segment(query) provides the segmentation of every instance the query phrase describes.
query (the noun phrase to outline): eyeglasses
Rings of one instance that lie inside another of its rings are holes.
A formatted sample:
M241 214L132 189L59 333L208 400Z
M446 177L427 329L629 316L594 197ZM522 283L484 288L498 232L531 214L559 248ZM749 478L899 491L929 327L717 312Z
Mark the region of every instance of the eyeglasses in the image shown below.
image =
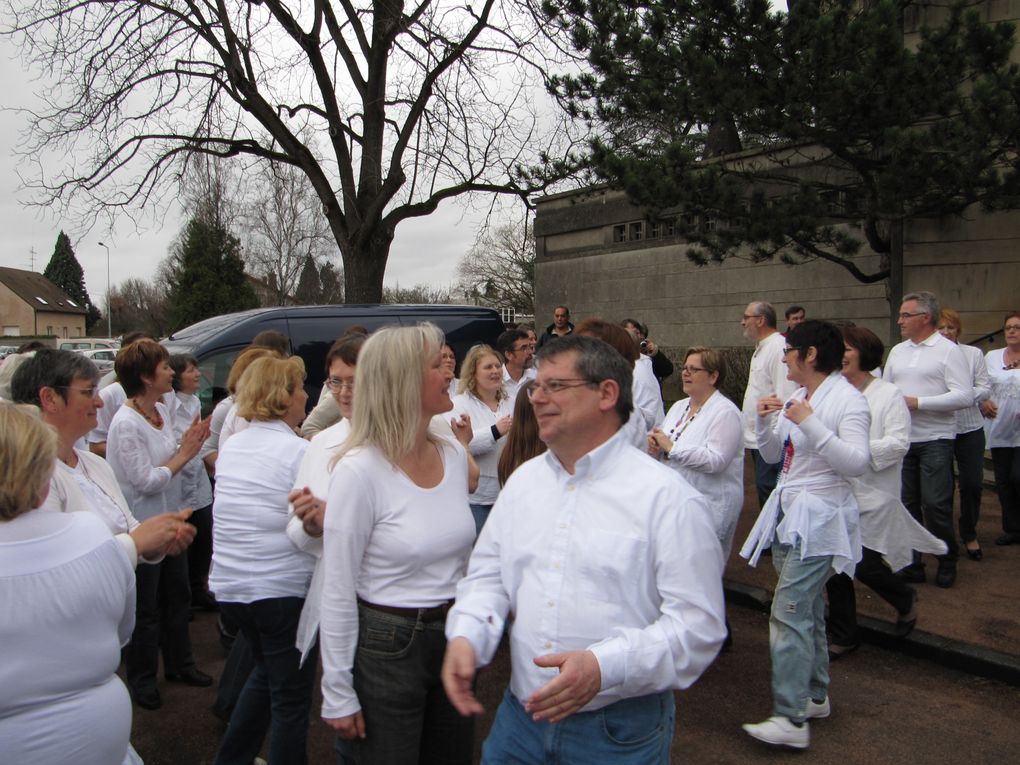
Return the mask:
M688 374L693 374L697 372L708 371L706 368L691 366L687 365L680 368L680 372Z
M1004 330L1008 332L1011 331L1020 331L1020 325L1005 325Z
M927 315L927 312L917 312L911 313L905 312L901 312L897 315L899 319L904 320L914 317Z
M788 354L793 351L798 351L802 348L791 346L785 346L783 350L783 354L784 356Z
M330 390L339 391L347 390L353 392L355 384L354 381L346 381L333 377L331 377L326 380L326 384Z
M95 397L99 388L97 385L86 388L77 388L70 386L53 386L58 389L68 391L75 391L79 392L86 397L91 399Z
M541 390L544 395L553 395L561 392L566 389L584 386L593 386L597 384L589 380L581 378L567 378L565 379L553 379L543 382L534 382L528 390L528 395L529 399L533 398L537 391Z
M530 344L526 344L518 347L511 348L511 351L517 353L524 352L530 350L534 351L534 346Z
M746 321L753 319L759 318L763 318L759 315L754 315L742 314L742 319Z

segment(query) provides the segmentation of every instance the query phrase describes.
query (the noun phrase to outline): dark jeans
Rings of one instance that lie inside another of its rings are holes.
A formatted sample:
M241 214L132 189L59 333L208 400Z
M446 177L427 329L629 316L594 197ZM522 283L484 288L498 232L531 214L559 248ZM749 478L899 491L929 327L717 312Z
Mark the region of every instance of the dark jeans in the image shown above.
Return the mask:
M360 765L414 765L430 763L446 765L471 764L473 749L473 718L461 716L451 705L442 686L440 672L446 646L443 620L428 623L382 612L359 604L359 633L353 673L353 681L365 721L366 739L353 741L354 760Z
M904 459L902 471L902 501L914 518L925 526L933 535L947 543L948 553L939 557L940 562L955 563L958 557L958 547L953 526L953 489L952 466L954 439L939 439L933 441L912 443ZM919 554L914 552L915 562L920 560Z
M219 682L216 700L213 706L214 713L222 719L229 720L235 706L243 691L249 677L255 666L255 662L247 641L239 630L230 648Z
M208 592L208 581L212 552L212 505L195 510L189 518L189 523L196 527L196 535L192 543L188 548L188 558L190 587L193 595L197 596Z
M165 673L177 673L194 666L189 631L191 593L189 588L187 557L184 553L174 556L167 556L158 564L139 563L136 570L136 618L134 631L124 653L127 681L133 690L155 689L159 654L162 650Z
M913 602L914 590L891 571L877 551L863 547L861 560L856 567L855 577L894 607L900 616L908 614ZM861 641L856 618L856 598L852 579L843 573L829 578L826 585L829 608L827 626L834 644L844 646L856 645Z
M961 539L965 542L976 541L976 526L979 519L983 477L983 464L985 448L985 437L984 430L980 428L970 432L957 435L954 444L954 454L956 463L960 500L959 529Z
M775 488L782 465L782 463L768 463L761 456L759 450L751 450L754 462L755 472L755 480L759 505L760 510L762 508Z
M220 607L237 621L251 650L255 665L236 704L216 760L217 765L250 765L259 752L268 729L270 742L267 760L274 765L307 763L306 741L318 653L314 648L303 666L299 666L301 654L296 647L296 631L304 600L295 596L260 600L249 604L225 603Z
M996 490L998 495L1002 511L1002 528L1004 532L1020 534L1020 447L995 447L991 449Z

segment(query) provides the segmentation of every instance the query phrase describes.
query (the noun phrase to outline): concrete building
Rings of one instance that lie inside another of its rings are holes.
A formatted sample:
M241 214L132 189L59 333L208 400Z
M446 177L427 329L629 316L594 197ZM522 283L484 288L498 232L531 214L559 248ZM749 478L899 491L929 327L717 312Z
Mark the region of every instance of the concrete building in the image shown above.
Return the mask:
M39 273L4 267L0 267L0 335L11 337L53 336L59 339L81 337L86 335L86 308L78 304L59 288Z

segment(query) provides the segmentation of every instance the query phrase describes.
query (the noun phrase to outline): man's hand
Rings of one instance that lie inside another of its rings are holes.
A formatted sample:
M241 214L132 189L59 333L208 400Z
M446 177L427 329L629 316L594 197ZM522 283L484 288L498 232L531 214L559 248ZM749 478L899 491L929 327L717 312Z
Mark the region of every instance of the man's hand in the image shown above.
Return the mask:
M458 712L464 716L479 715L485 710L475 697L471 687L476 669L476 657L474 649L468 640L462 637L457 637L448 643L441 671L441 677L444 688L451 703Z
M339 718L323 718L327 725L334 729L339 737L347 740L360 739L365 739L366 735L364 717L360 710L352 715Z
M324 525L325 502L313 495L308 487L303 488L292 490L288 496L288 500L292 505L294 514L302 523L305 532L312 537L322 537Z
M526 702L525 709L537 721L559 722L579 710L597 694L601 687L601 671L595 655L590 651L584 650L535 657L533 661L538 667L559 667L560 674L533 694Z

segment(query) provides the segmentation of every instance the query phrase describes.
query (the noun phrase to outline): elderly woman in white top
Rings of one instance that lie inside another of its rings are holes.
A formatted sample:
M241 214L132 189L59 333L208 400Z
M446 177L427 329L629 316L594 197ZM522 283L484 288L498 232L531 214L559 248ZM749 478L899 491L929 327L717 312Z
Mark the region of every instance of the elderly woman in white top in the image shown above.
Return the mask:
M0 755L4 762L20 765L45 765L68 762L109 765L141 763L129 743L132 710L128 693L116 673L121 647L131 634L134 618L134 579L130 558L98 515L90 512L55 513L34 511L45 499L56 456L55 434L31 414L11 404L0 404L0 635L4 659L0 664Z
M1020 543L1020 310L1008 313L1004 322L1005 347L989 351L985 358L992 386L991 398L981 404L981 410L985 420L987 443L992 455L996 489L1001 505L1003 534L996 539L996 545L1006 546Z
M903 637L912 630L917 620L916 591L893 573L912 563L912 550L939 555L946 553L946 545L914 520L900 500L902 462L909 448L911 417L901 391L893 384L876 377L870 372L881 364L884 348L882 341L870 330L858 326L843 329L844 347L843 376L856 388L862 392L870 408L870 462L864 475L849 479L859 506L862 556L855 569L854 577L869 587L897 610L896 633ZM844 573L830 578L827 584L829 611L827 625L832 638L830 659L837 659L857 648L860 641L856 618L856 600L852 579Z
M960 495L959 530L969 560L982 561L983 555L977 536L976 528L980 511L984 464L985 444L984 422L979 405L990 397L991 390L989 377L983 354L979 348L965 344L959 344L959 338L962 331L962 320L958 312L950 308L946 308L941 311L937 324L938 331L945 337L958 345L966 360L970 374L973 400L971 406L955 411L956 433L954 441L954 456L956 463L956 477Z
M215 763L252 763L268 730L270 734L269 762L306 762L306 732L314 679L315 661L301 667L295 643L298 623L315 560L295 547L287 537L288 496L308 442L294 434L305 414L304 364L300 358L281 359L271 356L252 361L238 383L237 413L251 424L221 447L217 463L217 482L214 506L214 545L210 584L224 614L238 623L254 659L254 665L234 709Z
M511 427L513 404L503 386L501 359L495 350L488 345L480 344L470 349L462 364L457 396L453 398L454 415L470 417L473 433L469 448L476 460L480 471L478 486L469 499L472 514L475 520L476 534L480 532L490 511L498 496L500 487L497 468L499 457L506 442L505 437Z
M740 554L755 565L763 549L770 544L778 577L770 619L770 644L772 663L773 715L762 723L743 725L745 732L766 743L805 749L809 743L808 719L829 715L829 673L824 617L824 586L832 572L852 574L861 554L857 504L848 479L864 474L870 458L869 443L870 413L866 399L840 374L844 349L841 332L829 323L808 320L789 331L784 352L789 379L801 386L785 403L773 395L758 401L756 431L759 449L767 462L782 463L778 483L762 510Z
M724 559L728 558L743 502L743 452L740 410L718 390L725 378L725 362L719 351L705 347L691 347L686 353L681 373L683 388L688 397L674 404L664 418L660 427L656 427L648 437L649 454L660 456L695 488L705 496L714 515L713 524L723 549Z
M180 473L199 450L207 434L207 424L197 419L179 442L161 398L172 389L173 370L168 365L168 351L151 339L142 339L120 350L115 363L118 378L128 397L111 422L107 444L107 459L134 514L140 520L181 510L183 482ZM138 566L137 573L137 605L135 630L125 656L128 683L139 706L153 710L161 706L156 680L159 654L162 649L166 679L200 687L211 685L212 679L195 667L189 635L190 591L186 555L168 555L159 564Z
M445 645L444 622L476 537L468 504L469 472L467 453L458 442L429 433L430 419L451 409L447 373L441 362L442 333L432 324L415 327L388 327L374 333L359 352L351 435L336 457L326 508L323 562L326 587L323 594L320 641L323 663L323 718L344 738L352 740L357 762L418 762L471 763L473 745L472 720L460 716L447 699L439 677Z

